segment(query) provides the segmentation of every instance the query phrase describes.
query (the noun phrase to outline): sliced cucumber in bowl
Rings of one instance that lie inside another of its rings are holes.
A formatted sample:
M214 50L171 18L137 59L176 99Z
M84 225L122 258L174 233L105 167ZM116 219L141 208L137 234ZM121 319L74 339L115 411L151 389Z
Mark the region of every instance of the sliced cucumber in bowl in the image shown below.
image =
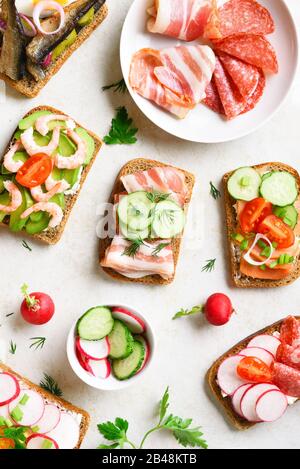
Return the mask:
M134 340L132 335L128 327L122 322L118 320L114 320L114 325L112 330L108 336L108 340L110 345L110 350L109 357L115 359L126 358L132 353Z
M99 340L110 334L113 328L114 322L111 311L108 307L99 306L98 307L94 307L87 311L78 321L77 326L77 330L78 334L81 339L90 340Z
M140 369L144 361L145 353L146 353L144 345L139 341L134 341L132 353L126 358L114 360L112 362L112 367L113 373L116 379L121 380L125 380L130 378L136 374Z
M152 230L151 237L157 237L163 239L167 239L172 238L176 236L182 232L185 224L185 214L181 207L176 203L172 201L165 200L158 203L155 207L152 225Z

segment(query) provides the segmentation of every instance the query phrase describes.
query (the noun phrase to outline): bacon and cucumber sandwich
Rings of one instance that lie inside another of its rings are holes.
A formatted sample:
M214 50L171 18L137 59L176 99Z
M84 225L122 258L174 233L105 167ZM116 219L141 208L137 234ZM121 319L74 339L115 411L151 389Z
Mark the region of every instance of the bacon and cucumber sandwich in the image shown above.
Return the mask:
M195 180L192 174L183 170L157 161L139 158L128 162L120 171L115 182L109 202L114 205L115 227L115 233L113 237L106 237L100 241L100 264L106 273L118 280L151 284L168 284L173 281L179 256L180 247L186 220L188 206L190 201Z
M208 371L206 378L211 392L232 424L239 430L245 430L258 423L277 421L286 411L288 407L300 399L300 317L289 316L269 326L238 343L217 360Z
M253 287L277 287L286 285L296 280L300 274L299 246L300 234L300 223L299 219L300 203L300 177L296 170L282 163L267 163L249 167L243 167L226 174L223 179L225 195L225 202L227 233L233 283L238 287L248 288Z
M1 0L0 5L0 78L23 95L30 97L35 97L71 55L92 33L104 20L108 11L104 0L76 0L54 1L42 0L38 1L26 0Z
M89 426L90 417L88 413L59 397L38 386L1 363L0 364L0 449L79 449Z
M58 242L63 232L68 218L90 169L101 147L101 140L94 134L60 111L47 106L41 106L31 110L20 122L5 151L0 165L0 224L8 228L13 232L22 232L48 244L54 244Z

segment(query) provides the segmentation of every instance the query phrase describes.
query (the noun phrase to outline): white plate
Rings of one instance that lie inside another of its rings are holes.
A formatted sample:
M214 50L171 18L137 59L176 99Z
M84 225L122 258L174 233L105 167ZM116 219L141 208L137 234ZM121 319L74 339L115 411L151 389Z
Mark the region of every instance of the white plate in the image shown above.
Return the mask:
M134 0L124 23L120 46L120 52L122 71L130 93L137 105L146 116L159 127L171 134L190 141L210 143L230 141L246 135L254 131L264 124L279 108L285 99L294 80L298 58L298 44L296 28L290 12L283 0L259 0L261 4L267 7L271 13L275 22L276 30L274 34L268 36L277 53L279 65L279 74L267 77L267 85L263 97L255 109L248 113L238 117L231 121L226 121L203 105L199 105L183 120L179 120L134 92L129 85L128 80L131 58L134 53L140 49L147 47L157 49L178 45L182 42L159 35L151 34L146 31L146 22L147 18L146 9L148 5L152 4L153 0Z

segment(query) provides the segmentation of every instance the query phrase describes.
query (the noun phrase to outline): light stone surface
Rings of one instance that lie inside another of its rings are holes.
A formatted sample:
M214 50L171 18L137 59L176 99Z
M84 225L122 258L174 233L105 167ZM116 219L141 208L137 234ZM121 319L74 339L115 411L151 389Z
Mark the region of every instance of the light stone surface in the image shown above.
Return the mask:
M97 423L120 416L129 420L131 440L139 442L143 434L155 421L155 407L166 387L170 386L172 412L184 417L192 417L195 424L202 426L210 448L299 448L299 432L293 430L299 427L299 407L295 403L277 423L258 425L253 429L240 433L230 428L205 390L204 377L207 369L216 358L243 337L289 314L300 314L299 282L278 290L239 290L230 286L224 234L224 218L222 202L216 202L209 194L209 180L219 187L223 173L236 167L271 161L282 161L299 169L300 75L283 107L270 122L254 134L234 142L215 145L194 144L178 140L154 127L139 111L128 96L101 91L101 86L120 79L119 55L118 51L121 27L132 0L111 1L109 17L93 35L67 62L36 99L29 100L8 89L5 103L0 108L1 124L0 145L3 150L20 117L36 105L47 104L61 109L101 136L107 134L116 106L125 105L139 128L138 143L132 146L104 146L89 176L59 244L49 247L30 241L32 253L22 247L22 238L2 229L0 246L1 264L0 337L8 347L10 339L17 343L16 355L8 355L7 364L37 383L45 372L55 377L63 389L65 398L89 411L92 417L90 429L82 447L94 448L102 441L96 427ZM115 177L121 166L131 159L142 156L180 166L195 174L197 179L190 214L197 226L192 240L190 223L174 283L166 287L150 287L116 282L105 276L97 267L98 241L96 235L97 205L107 200ZM66 356L66 338L73 321L93 305L124 302L141 311L153 324L157 341L157 346L152 368L138 384L123 391L110 393L93 390L78 380L70 368ZM229 324L220 328L211 327L200 316L174 321L170 319L180 307L189 308L204 301L208 295L219 290L230 295L236 311ZM20 287L26 281L32 291L45 291L55 299L56 314L50 323L44 326L32 326L24 322L19 315ZM150 437L147 444L149 448L174 448L178 445L169 434L162 432ZM30 337L47 336L45 347L39 351L29 350ZM217 258L215 272L202 274L201 267L210 258ZM287 0L294 11L296 24L300 25L300 7L294 0ZM6 318L11 311L16 314Z

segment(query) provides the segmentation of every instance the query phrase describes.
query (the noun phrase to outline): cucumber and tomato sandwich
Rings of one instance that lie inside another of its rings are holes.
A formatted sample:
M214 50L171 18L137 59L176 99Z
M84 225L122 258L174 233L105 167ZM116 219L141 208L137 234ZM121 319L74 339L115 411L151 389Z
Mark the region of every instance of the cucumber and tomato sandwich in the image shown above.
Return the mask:
M118 306L99 306L89 309L78 321L76 327L76 336L75 341L76 355L81 366L88 373L98 379L116 379L121 381L129 379L135 376L143 370L149 360L151 351L147 334L147 328L145 323L139 316L125 308Z
M300 233L300 198L299 194L300 184L300 177L295 169L282 163L266 163L250 167L242 167L225 175L223 179L225 194L225 205L227 232L233 282L238 287L248 288L255 287L276 287L286 285L296 280L300 274L299 249Z
M101 141L96 135L82 127L71 118L62 112L47 106L40 106L30 111L19 123L5 151L0 164L0 224L8 228L12 232L22 232L48 244L54 244L58 242L62 234L69 216L88 173L101 146Z

